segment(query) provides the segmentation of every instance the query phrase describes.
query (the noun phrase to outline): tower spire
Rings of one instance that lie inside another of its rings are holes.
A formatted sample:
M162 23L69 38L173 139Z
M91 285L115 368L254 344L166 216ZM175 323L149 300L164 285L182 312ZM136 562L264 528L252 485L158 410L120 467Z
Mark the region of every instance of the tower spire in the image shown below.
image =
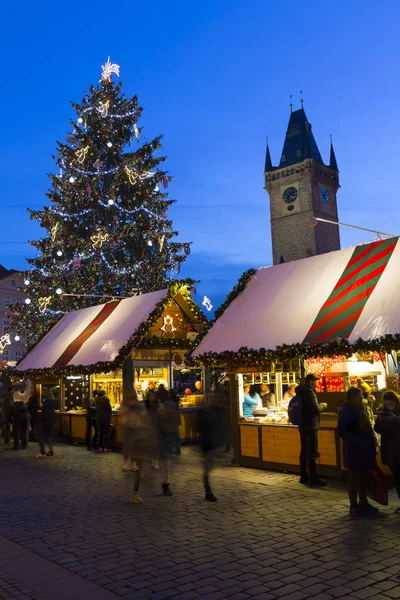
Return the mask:
M329 166L332 170L337 171L339 171L335 154L332 141L332 135L330 135L330 161Z
M300 97L301 107L303 108L304 103L303 96L302 97L303 92L304 91L300 90Z
M290 93L290 113L292 113L293 105L292 100L292 96Z
M266 154L265 167L264 172L269 172L273 170L274 168L272 165L268 141L268 135L266 138Z

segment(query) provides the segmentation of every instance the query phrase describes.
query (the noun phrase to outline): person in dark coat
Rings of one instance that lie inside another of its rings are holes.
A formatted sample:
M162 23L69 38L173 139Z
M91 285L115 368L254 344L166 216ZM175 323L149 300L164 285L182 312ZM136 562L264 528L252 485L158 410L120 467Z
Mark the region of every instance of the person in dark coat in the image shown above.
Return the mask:
M381 459L383 464L388 465L392 472L394 479L394 483L399 499L400 497L400 402L399 397L394 391L389 391L384 394L383 399L384 403L382 409L378 410L378 415L375 424L375 431L381 435ZM400 514L400 507L395 510L396 514Z
M323 487L327 483L317 475L316 462L320 455L318 451L318 433L320 426L320 415L328 406L324 403L319 403L316 392L317 383L319 379L316 375L311 373L306 376L305 381L305 385L299 385L296 389L296 394L302 397L302 420L299 426L301 449L299 460L300 462L300 483L304 484L308 483L313 486Z
M179 428L181 421L181 417L178 407L167 391L163 396L164 400L161 404L160 408L157 413L159 452L161 462L163 496L171 496L173 495L170 489L170 476L172 469L172 460L176 453L176 436L179 435Z
M14 403L11 410L12 420L12 430L14 441L13 450L17 450L20 448L20 444L24 450L28 447L28 432L30 420L30 416L25 403L22 399Z
M31 430L29 436L32 442L36 441L34 437L34 431L36 427L37 420L40 403L39 394L33 393L30 397L28 401L28 411L30 415L30 420Z
M92 450L96 449L97 443L98 432L97 421L97 409L96 398L98 391L94 389L92 398L85 398L82 403L83 407L87 410L86 417L86 428L85 437L87 448L87 450ZM93 439L92 436L92 428L93 430Z
M106 394L106 390L98 390L96 398L97 416L99 439L99 451L102 452L112 452L108 447L108 442L110 430L112 413L112 409L110 400Z
M37 459L53 456L54 452L51 439L54 427L55 417L55 412L57 405L57 403L52 394L50 394L48 390L43 389L42 406L42 410L37 423L37 428L39 440L40 452L36 457ZM46 454L46 444L48 445L49 449Z
M14 388L10 385L7 390L4 394L0 400L2 411L2 416L4 421L3 426L3 430L4 442L6 445L9 444L11 431L11 425L12 419L11 410L14 403L14 396L13 398Z
M355 516L372 516L379 512L377 508L368 503L367 494L368 476L370 470L376 468L376 449L374 433L369 417L363 404L362 392L357 388L351 386L346 394L345 403L338 416L337 435L343 440L343 465L349 470L348 477L348 490L350 502L350 515Z
M148 381L149 382L145 397L145 403L148 415L153 421L153 426L156 430L158 426L158 420L157 413L160 407L160 401L157 395L155 387L155 380ZM156 451L153 456L152 465L152 469L159 470L160 468L159 461L159 457Z

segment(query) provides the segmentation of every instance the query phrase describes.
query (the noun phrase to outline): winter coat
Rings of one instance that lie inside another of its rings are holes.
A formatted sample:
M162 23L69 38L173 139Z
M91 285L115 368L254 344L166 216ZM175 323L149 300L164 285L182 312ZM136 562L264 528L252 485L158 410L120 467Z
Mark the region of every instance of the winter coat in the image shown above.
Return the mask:
M375 431L381 435L381 455L382 463L386 465L396 465L400 464L400 414L398 414L394 417L386 416L379 412L375 424Z
M28 412L26 404L22 400L14 403L11 410L11 414L14 425L18 425L28 421L29 424L30 419L30 415Z
M249 417L253 416L253 407L258 405L259 401L257 399L253 399L249 394L245 393L244 395L243 408L243 416Z
M296 394L302 397L302 422L298 429L305 431L309 431L318 430L320 427L320 413L326 409L318 401L317 394L311 386L302 384L296 387Z
M110 401L104 390L100 390L100 391L96 397L97 417L97 421L110 421L112 414L112 409Z
M13 393L6 391L0 401L1 401L2 413L3 418L6 422L11 420L11 411L14 401L13 397Z
M82 403L83 407L87 410L86 418L89 419L95 420L97 417L97 407L96 400L93 398L85 398Z
M354 470L368 470L376 468L376 450L375 441L372 426L370 431L362 431L360 424L360 411L363 407L358 407L346 401L339 414L337 429L338 437L343 440L343 463L346 468Z
M157 391L156 393L156 397L159 402L162 403L170 400L171 398L170 394L167 389L163 388L160 387Z
M148 413L143 403L136 402L129 406L122 404L120 412L124 429L124 453L129 455L134 459L151 459L158 448L158 440L157 431L154 425L154 421Z
M49 423L53 423L55 419L55 412L57 405L57 401L53 398L47 397L49 398L44 399L42 408L41 419Z
M146 407L149 413L154 413L159 409L160 405L160 404L159 400L157 396L157 392L153 389L148 389L146 393L145 401Z

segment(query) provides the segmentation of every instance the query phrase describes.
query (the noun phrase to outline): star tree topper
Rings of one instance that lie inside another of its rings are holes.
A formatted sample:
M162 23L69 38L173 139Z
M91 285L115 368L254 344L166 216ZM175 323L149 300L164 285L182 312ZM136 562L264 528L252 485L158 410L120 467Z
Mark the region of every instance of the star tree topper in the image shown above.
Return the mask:
M108 57L108 61L103 65L102 66L102 74L100 80L100 82L105 81L110 81L112 73L114 73L119 77L120 66L116 64L112 64L110 61L110 57Z

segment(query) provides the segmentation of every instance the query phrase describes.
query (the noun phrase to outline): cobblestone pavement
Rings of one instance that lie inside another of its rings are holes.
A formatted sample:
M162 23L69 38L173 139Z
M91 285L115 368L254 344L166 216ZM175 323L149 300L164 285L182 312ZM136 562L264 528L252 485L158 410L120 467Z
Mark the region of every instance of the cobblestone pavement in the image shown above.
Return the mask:
M194 449L185 449L178 468L173 476L174 498L162 497L159 474L155 471L143 489L144 504L139 506L129 503L133 474L121 472L121 454L93 454L80 447L59 445L53 458L35 461L36 447L24 452L0 452L0 599L41 600L136 600L191 599L274 600L327 600L400 599L400 516L392 513L398 502L391 493L391 505L383 510L383 517L373 520L349 520L347 495L341 482L332 482L328 489L316 490L299 485L297 476L231 467L226 454L214 475L214 490L219 500L214 504L204 502L198 460Z

